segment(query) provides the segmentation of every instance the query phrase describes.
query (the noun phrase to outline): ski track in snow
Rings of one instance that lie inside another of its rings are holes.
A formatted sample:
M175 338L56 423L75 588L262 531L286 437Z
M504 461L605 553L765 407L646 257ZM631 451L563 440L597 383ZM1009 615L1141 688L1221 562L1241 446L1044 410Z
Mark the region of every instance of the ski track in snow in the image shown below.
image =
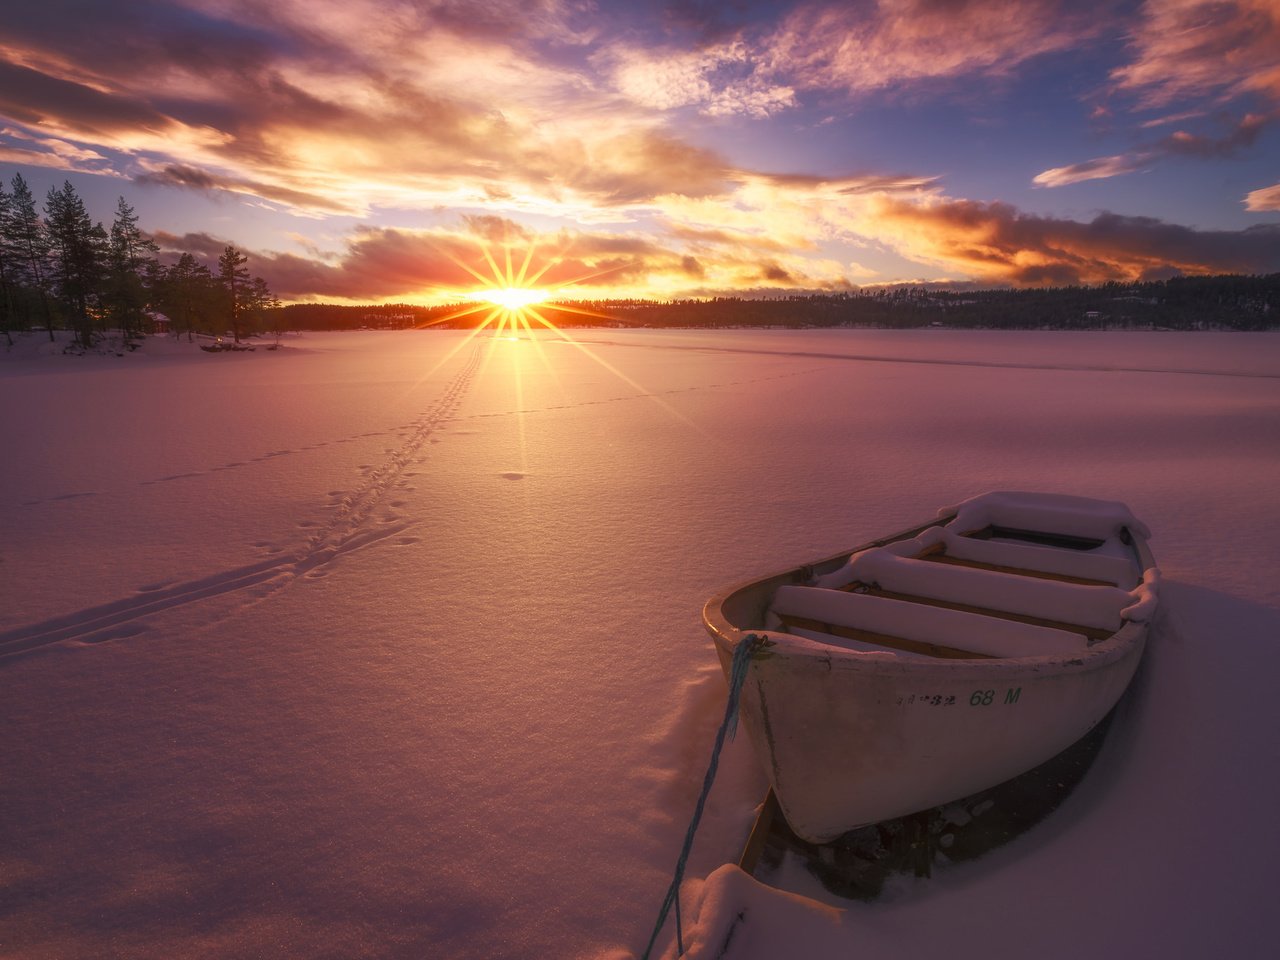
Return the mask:
M415 540L401 535L415 523L392 516L380 518L374 512L401 482L409 466L420 461L419 452L440 425L451 421L475 378L481 354L478 344L437 401L409 427L408 435L383 463L362 468L364 480L355 490L342 494L330 519L312 532L302 546L290 553L185 582L155 584L141 588L134 596L0 632L0 660L66 641L90 644L136 636L147 629L141 622L151 615L213 598L254 590L253 601L267 598L301 577L322 577L331 562L366 547L393 539L403 545ZM216 469L227 469L253 462L247 461ZM61 499L93 494L75 494Z

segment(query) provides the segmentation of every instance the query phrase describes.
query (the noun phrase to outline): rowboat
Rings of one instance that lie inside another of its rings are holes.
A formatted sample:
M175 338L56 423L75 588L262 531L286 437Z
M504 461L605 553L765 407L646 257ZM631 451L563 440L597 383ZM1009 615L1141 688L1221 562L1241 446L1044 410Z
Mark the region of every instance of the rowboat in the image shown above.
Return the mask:
M1039 765L1085 736L1117 704L1139 665L1156 605L1159 574L1147 544L1150 531L1121 503L1057 494L996 492L944 509L931 521L825 559L734 587L708 601L702 614L727 677L738 644L751 642L751 656L741 691L740 716L787 824L803 840L822 845L858 827L923 811L992 787Z

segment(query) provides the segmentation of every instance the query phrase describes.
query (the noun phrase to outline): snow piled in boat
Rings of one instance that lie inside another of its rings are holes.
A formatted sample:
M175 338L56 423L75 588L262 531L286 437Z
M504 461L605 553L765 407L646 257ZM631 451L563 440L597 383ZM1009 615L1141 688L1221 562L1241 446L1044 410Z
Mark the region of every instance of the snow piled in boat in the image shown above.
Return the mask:
M1119 534L1125 527L1148 539L1151 535L1147 526L1137 519L1124 503L1069 495L1002 491L983 494L969 499L956 506L939 510L939 517L955 514L954 528L963 534L992 525L1024 530L1048 529L1072 536L1105 540Z
M917 536L856 552L838 569L813 579L812 587L785 587L778 591L768 623L777 629L779 616L797 617L947 646L962 638L961 647L989 656L1073 655L1081 649L1080 637L1060 628L1034 627L880 597L859 595L863 585L897 594L979 607L1106 631L1118 631L1125 620L1147 620L1155 610L1158 569L1140 571L1129 531L1150 535L1124 504L1067 495L991 492L938 512L948 522L921 531ZM981 569L929 562L926 558L939 551L950 557L1096 580L1088 584L1016 575L997 569ZM1046 531L1087 541L1079 550L1053 549L999 537L1001 531ZM828 642L864 651L875 647L861 642L848 644L829 637ZM996 530L993 539L975 539L970 533ZM1138 581L1132 590L1120 586Z

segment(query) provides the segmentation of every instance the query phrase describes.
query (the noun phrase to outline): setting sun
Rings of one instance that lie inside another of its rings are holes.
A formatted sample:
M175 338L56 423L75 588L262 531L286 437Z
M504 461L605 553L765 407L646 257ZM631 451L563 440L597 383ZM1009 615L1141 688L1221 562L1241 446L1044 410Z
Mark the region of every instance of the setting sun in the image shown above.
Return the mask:
M495 305L512 312L520 311L529 306L546 301L550 295L550 291L540 289L509 286L501 288L492 288L475 292L470 295L470 299Z
M451 299L463 301L459 308L426 324L431 325L473 317L477 332L486 329L498 337L508 331L517 332L543 328L565 337L550 318L539 311L538 306L572 292L577 284L617 270L618 266L585 274L572 274L567 278L550 282L545 275L564 264L566 248L548 255L538 253L536 242L529 242L521 257L514 257L511 244L492 245L481 240L477 245L478 259L469 260L440 247L436 251L475 279L478 289L453 291L447 294ZM568 302L557 301L554 312L596 317L605 316Z

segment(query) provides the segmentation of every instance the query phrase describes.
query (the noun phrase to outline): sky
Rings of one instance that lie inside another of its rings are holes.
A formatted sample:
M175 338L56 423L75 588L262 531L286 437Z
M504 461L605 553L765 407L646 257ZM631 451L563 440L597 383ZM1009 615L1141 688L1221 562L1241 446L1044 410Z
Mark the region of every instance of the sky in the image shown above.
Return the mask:
M0 21L0 179L21 173L38 197L67 179L108 226L122 195L170 259L183 250L212 259L230 242L250 254L249 266L285 301L440 303L486 285L546 287L562 298L769 296L916 282L991 287L1129 281L1187 274L1280 272L1280 0L1154 0L1079 4L1068 0L814 0L810 2L587 0L46 0L16 5Z

